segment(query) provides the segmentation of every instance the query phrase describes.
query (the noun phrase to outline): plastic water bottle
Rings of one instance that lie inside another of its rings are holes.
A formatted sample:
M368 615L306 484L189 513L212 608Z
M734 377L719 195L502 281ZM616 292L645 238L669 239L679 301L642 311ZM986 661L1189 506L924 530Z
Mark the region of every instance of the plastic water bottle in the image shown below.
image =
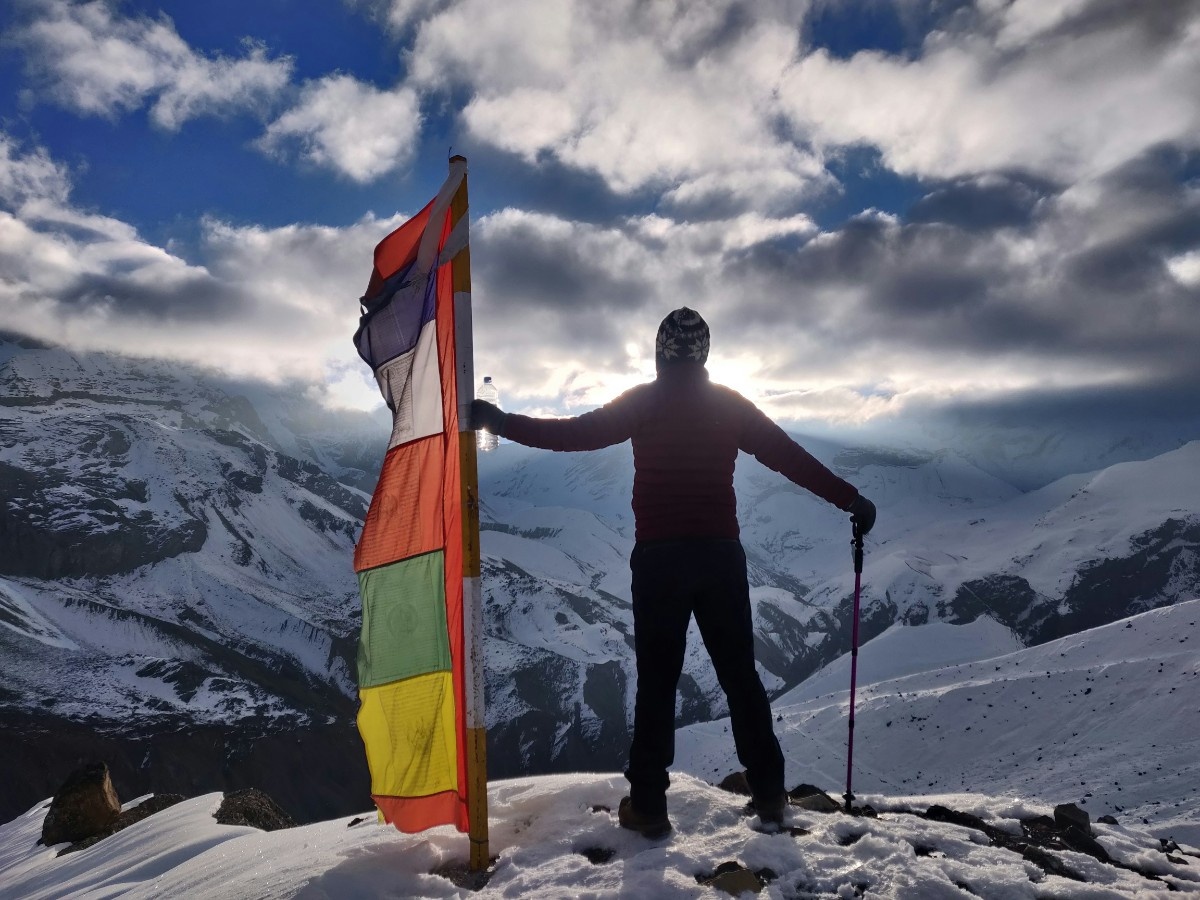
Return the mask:
M491 376L485 376L482 383L479 387L476 395L477 399L484 400L493 404L499 405L499 392ZM477 449L485 452L493 451L498 446L499 438L484 428L477 431Z

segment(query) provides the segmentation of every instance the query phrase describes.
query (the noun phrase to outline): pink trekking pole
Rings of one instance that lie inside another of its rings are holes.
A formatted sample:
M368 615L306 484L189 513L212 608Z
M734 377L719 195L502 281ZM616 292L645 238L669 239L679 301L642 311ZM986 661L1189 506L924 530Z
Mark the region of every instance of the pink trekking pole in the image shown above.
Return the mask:
M853 611L851 676L846 787L845 797L845 812L851 812L853 797L852 788L852 774L855 720L855 701L859 639L860 598L861 592L861 577L863 566L863 535L856 519L852 517L852 548L855 576Z

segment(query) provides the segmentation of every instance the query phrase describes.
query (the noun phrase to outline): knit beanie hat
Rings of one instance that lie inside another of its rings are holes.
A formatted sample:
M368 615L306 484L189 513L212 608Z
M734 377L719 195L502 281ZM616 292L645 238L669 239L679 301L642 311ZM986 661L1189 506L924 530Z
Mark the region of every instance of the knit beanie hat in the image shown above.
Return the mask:
M686 307L682 307L670 313L661 323L657 335L655 353L657 369L670 364L683 361L690 361L704 364L708 357L710 342L710 334L708 326L699 313Z

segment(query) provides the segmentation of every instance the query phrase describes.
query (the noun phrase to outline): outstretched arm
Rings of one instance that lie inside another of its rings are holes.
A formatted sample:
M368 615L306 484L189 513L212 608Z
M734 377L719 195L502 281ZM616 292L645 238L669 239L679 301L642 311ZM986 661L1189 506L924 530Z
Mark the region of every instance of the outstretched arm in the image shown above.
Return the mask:
M485 428L494 434L527 446L564 451L594 450L630 439L637 422L637 402L630 391L606 405L577 417L558 419L541 418L505 413L492 404L479 400L472 401L472 425L473 429Z
M875 507L868 499L860 495L856 488L836 475L786 434L780 427L754 406L748 405L739 448L753 455L762 463L842 510L850 512L864 534L869 532L875 521Z

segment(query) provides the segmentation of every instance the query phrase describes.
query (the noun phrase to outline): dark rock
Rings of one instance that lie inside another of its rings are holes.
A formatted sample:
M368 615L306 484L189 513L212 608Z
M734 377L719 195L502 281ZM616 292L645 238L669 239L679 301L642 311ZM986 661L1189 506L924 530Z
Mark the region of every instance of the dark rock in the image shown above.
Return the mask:
M811 811L822 812L835 812L841 809L841 805L820 789L812 785L802 783L788 792L789 801L790 805Z
M1096 822L1109 825L1119 825L1118 821L1111 815L1106 814L1099 817Z
M296 823L267 795L258 789L250 788L226 794L214 818L219 824L247 826L269 831L293 827Z
M1057 831L1058 827L1052 818L1045 816L1037 816L1020 820L1024 830L1029 836L1043 836L1048 833L1053 833Z
M737 897L745 892L759 893L765 885L764 881L755 873L745 868L736 862L732 861L720 864L711 876L695 876L698 883L716 888Z
M729 792L746 796L750 796L752 793L747 779L745 771L738 771L727 776L719 783L718 787Z
M1061 830L1073 826L1086 834L1091 834L1091 826L1089 813L1072 803L1058 805L1054 809L1054 822Z
M1070 868L1056 855L1033 846L1027 846L1022 854L1023 858L1036 865L1048 874L1055 875L1077 881L1086 881L1083 877Z
M933 805L926 811L926 817L932 821L953 824L981 831L988 835L992 829L980 818L971 814L954 810L938 805Z
M48 846L65 842L77 842L96 834L112 824L121 813L120 802L113 787L107 765L102 762L87 765L73 771L55 794L43 823L42 843Z
M185 799L182 794L155 794L136 806L122 812L114 823L89 837L71 844L59 852L59 856L85 849L105 838Z
M615 849L607 848L590 847L577 851L582 855L591 863L595 865L600 865L608 863L615 855Z
M472 870L467 863L453 862L434 870L430 873L451 881L458 888L472 892L477 892L486 887L495 870L496 857L490 857L488 867L482 870Z
M1069 826L1061 832L1061 838L1064 844L1071 849L1091 856L1102 862L1110 862L1110 858L1106 850L1089 834L1074 826Z

